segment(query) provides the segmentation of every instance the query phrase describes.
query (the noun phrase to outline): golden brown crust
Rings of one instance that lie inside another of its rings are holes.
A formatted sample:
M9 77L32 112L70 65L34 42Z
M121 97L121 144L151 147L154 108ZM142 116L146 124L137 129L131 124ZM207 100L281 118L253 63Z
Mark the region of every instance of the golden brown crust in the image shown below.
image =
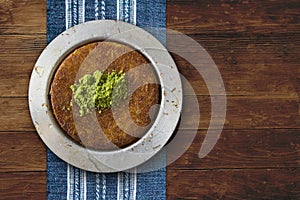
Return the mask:
M127 46L111 42L96 42L82 46L71 53L60 65L54 76L51 86L50 93L53 112L62 129L72 138L86 147L98 149L114 149L115 145L119 147L124 147L136 141L146 133L147 125L151 124L151 118L155 117L157 110L153 112L149 112L151 106L158 103L159 97L159 88L157 84L147 84L142 86L135 90L129 101L129 108L125 105L126 100L115 108L113 113L112 109L105 109L100 113L94 112L83 117L79 117L79 107L75 104L71 108L69 104L72 99L72 92L70 87L74 82L87 73L91 73L97 70L108 72L113 70L126 72L126 80L133 87L139 84L142 79L147 83L158 83L154 70L149 61L136 51ZM125 114L128 109L132 120ZM131 120L136 124L134 125L128 122Z

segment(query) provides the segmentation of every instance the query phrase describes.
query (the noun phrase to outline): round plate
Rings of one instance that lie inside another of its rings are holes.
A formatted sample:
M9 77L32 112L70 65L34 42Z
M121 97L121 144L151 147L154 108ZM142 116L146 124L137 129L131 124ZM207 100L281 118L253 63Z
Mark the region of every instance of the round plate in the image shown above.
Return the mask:
M182 87L179 74L176 65L166 49L156 38L144 30L133 25L119 21L107 20L99 20L85 23L75 26L67 30L55 38L44 50L41 54L36 63L31 76L29 87L29 106L32 120L39 135L46 145L60 158L70 164L82 169L95 172L110 172L123 171L137 166L148 160L163 148L171 136L176 126L179 119L182 105ZM78 47L91 42L105 40L114 41L128 45L137 50L149 59L157 72L161 86L161 102L157 117L151 127L143 137L135 143L125 148L108 151L101 151L88 149L78 144L68 137L60 127L57 122L51 110L51 106L48 95L51 82L54 73L61 61L71 52Z

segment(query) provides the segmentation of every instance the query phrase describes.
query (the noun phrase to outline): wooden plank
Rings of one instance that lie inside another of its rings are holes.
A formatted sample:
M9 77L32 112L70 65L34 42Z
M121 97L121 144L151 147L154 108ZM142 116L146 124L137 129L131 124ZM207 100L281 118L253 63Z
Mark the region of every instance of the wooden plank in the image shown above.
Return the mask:
M300 128L299 107L299 98L282 98L280 97L271 99L267 97L254 97L250 98L247 96L227 96L227 114L224 129L259 129L282 128ZM0 131L35 131L29 113L27 98L0 98ZM210 122L211 115L210 96L198 96L197 98L190 96L186 96L184 99L184 104L183 108L180 128L185 129L189 129L192 127L197 127L199 121L196 117L198 113L196 101L198 101L200 110L200 122L199 129L207 129ZM218 97L216 97L216 101L218 102Z
M198 35L189 35L196 42L194 43L202 46L212 58L219 70L221 75L228 95L247 95L251 96L255 95L282 96L299 96L299 81L298 77L300 76L299 63L300 43L300 37L278 36L266 37L260 36L250 37L237 34L233 36L223 35L214 36ZM174 53L172 54L181 74L189 81L198 95L208 94L206 84L203 80L202 75L196 69L197 67L206 70L207 62L208 58L202 54L197 50L197 46L191 46L187 44L175 34L169 34L167 45L173 49L177 49L182 55L186 54L191 57L184 58ZM188 90L185 92L191 94L191 91ZM193 66L190 62L194 62Z
M259 97L239 96L227 96L227 111L224 129L258 129L281 128L300 128L299 105L299 98L283 98L279 97L270 99L269 97ZM180 128L185 129L192 127L199 123L199 129L207 129L209 125L211 116L211 99L207 96L198 96L197 98L200 110L200 119L198 119L199 113L195 98L191 96L184 97L184 102L181 121ZM217 113L216 112L217 119L223 119L218 114L219 112L217 107ZM218 97L214 97L216 102L220 102ZM211 127L217 129L219 127Z
M189 138L192 138L196 132L181 130L177 132L175 141L180 141L181 150L186 148L184 147L189 147L185 153L177 160L167 167L170 169L215 169L238 168L248 169L251 168L277 168L300 167L300 129L272 129L268 130L223 130L221 136L211 152L204 158L200 159L198 155L207 131L206 130L198 131L193 143L189 145ZM168 149L167 159L170 163L173 154L179 150L170 146Z
M236 67L241 64L278 64L285 68L285 63L292 64L298 64L299 58L295 57L300 51L299 45L300 43L300 38L295 35L287 34L285 35L269 35L265 36L257 35L249 36L242 34L235 34L231 35L226 34L210 35L193 34L185 36L192 38L196 44L202 45L203 48L207 50L214 60L221 61L225 64L230 64ZM190 46L187 48L186 40L178 40L180 34L170 33L168 36L168 41L173 43L166 45L173 47L177 47L181 52L194 53L195 56L198 50L195 46ZM200 63L205 63L205 61L199 62Z
M25 98L0 98L0 131L35 131L35 129L32 123L31 117L30 116L28 104L28 100Z
M27 96L29 80L30 78L31 72L38 57L41 52L46 45L46 40L45 36L27 35L19 35L1 36L0 34L0 44L1 48L0 61L0 83L0 96Z
M0 172L9 172L14 171L12 172L23 171L46 171L46 148L42 141L36 132L0 132L0 138L1 136L0 145Z
M264 1L250 1L246 0L240 1L222 1L200 0L167 0L167 27L171 29L177 30L186 34L202 33L209 34L215 34L219 32L226 33L234 33L241 32L249 34L257 33L264 34L271 34L275 32L285 34L289 32L299 33L300 27L299 20L300 4L298 0L291 0L287 2L283 0L275 1L270 0Z
M284 169L272 169L238 170L202 170L198 171L194 170L167 170L167 199L240 199L238 200L247 199L300 199L300 168L286 168Z
M0 35L7 34L46 34L46 0L23 0L15 1L9 0L5 0L0 2L0 17L1 15L0 24Z
M26 61L26 56L34 57L38 57L39 55L45 47L46 45L46 36L44 35L0 35L1 54L1 58L10 57L18 57L23 56L24 61ZM12 59L10 64L15 62Z
M38 199L46 199L46 172L20 172L16 173L0 173L0 200L17 199L35 200Z

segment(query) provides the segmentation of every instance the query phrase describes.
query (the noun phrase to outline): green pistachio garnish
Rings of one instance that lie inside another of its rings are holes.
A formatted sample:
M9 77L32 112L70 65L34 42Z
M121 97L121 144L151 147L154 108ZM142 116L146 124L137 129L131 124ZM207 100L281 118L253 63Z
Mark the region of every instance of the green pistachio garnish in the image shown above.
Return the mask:
M125 73L121 71L121 72L112 71L112 72L105 74L98 70L91 74L87 74L78 80L80 81L71 86L71 89L73 93L73 102L69 102L72 107L74 101L80 108L80 116L84 116L90 113L96 108L100 113L104 108L109 108L114 105L119 105L120 101L126 99L128 91L125 78Z

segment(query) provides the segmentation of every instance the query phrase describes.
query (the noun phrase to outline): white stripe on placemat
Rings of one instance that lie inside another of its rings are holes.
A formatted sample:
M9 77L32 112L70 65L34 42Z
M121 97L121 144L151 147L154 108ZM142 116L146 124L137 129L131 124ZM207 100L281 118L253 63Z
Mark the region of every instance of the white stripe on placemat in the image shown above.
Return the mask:
M67 200L73 200L74 198L73 194L74 192L74 167L69 164L68 163L67 170L68 175L67 178L68 176L67 181L68 184L67 189Z
M66 11L65 9L66 13L65 15L66 19L65 17L66 25L66 29L70 28L70 27L72 23L72 18L71 11L72 3L71 1L73 0L65 0L65 5Z
M95 12L95 20L98 20L99 15L98 11L99 13L99 4L98 0L95 0L94 8Z
M136 20L137 22L136 18L137 19L136 13L137 9L137 5L135 4L137 4L137 0L133 0L133 21L134 19L133 24L136 25Z
M106 198L106 175L104 174L102 174L102 186L103 184L102 193L102 199L105 200Z
M100 4L102 5L99 5L99 2L98 0L95 0L95 6L94 4L95 12L95 20L98 20L99 18L99 13L100 15L100 19L105 19L105 14L106 16L105 12L106 10L105 5L105 1L103 0L101 0L101 3ZM99 7L99 6L100 6L100 10Z
M78 186L79 190L79 195L80 193L79 198L80 196L79 200L85 199L84 198L84 170L80 169L78 169L79 173L78 172L79 176L78 178L79 182L79 188Z
M81 193L80 188L80 170L74 167L72 167L74 170L74 196L75 200L80 200Z
M119 200L123 200L123 172L118 172L118 184L117 195L117 199Z
M85 0L81 0L83 1L82 6L83 6L82 13L83 17L81 18L83 18L83 22L85 22Z
M117 0L117 20L120 20L120 6L119 8L120 4L120 0Z
M132 169L125 173L125 199L135 200L136 198L136 180L137 176L136 172L136 168Z
M135 200L136 198L137 182L137 178L136 169L133 169L127 172L119 172L118 175L118 188L117 193L118 191L117 197L118 195L118 200L128 200L126 199Z
M136 196L137 182L137 178L136 169L135 167L132 171L131 169L130 184L130 195L131 199L136 200Z
M101 19L105 19L105 1L103 0L101 2L101 10L100 8L101 14Z
M84 194L83 199L86 200L87 198L87 183L86 172L87 171L83 170L83 178L84 184L83 188L84 186L84 191L83 196Z
M129 0L125 0L124 4L124 8L122 9L124 9L122 13L125 13L123 15L123 19L124 21L129 23L130 21L129 5Z
M71 190L71 186L70 181L71 183L70 170L70 166L68 163L67 168L67 200L71 200L70 197Z
M71 8L72 12L72 23L73 21L72 25L77 25L78 23L78 4L77 0L72 0L72 10Z
M85 0L79 0L78 3L78 8L79 12L78 17L78 22L79 24L84 22L85 20Z
M72 25L76 25L85 21L85 0L65 0L65 8L66 16L65 14L66 29L70 28Z
M68 4L68 0L65 0L65 28L68 29L68 8L69 8Z
M127 199L125 200L129 199L129 178L130 174L127 172L122 173L124 174L124 179L125 177L124 184L124 194L125 198L123 199Z
M121 20L126 22L131 23L135 25L136 23L136 12L137 0L117 0L117 20Z
M96 200L99 200L100 198L100 176L98 172L96 175Z

